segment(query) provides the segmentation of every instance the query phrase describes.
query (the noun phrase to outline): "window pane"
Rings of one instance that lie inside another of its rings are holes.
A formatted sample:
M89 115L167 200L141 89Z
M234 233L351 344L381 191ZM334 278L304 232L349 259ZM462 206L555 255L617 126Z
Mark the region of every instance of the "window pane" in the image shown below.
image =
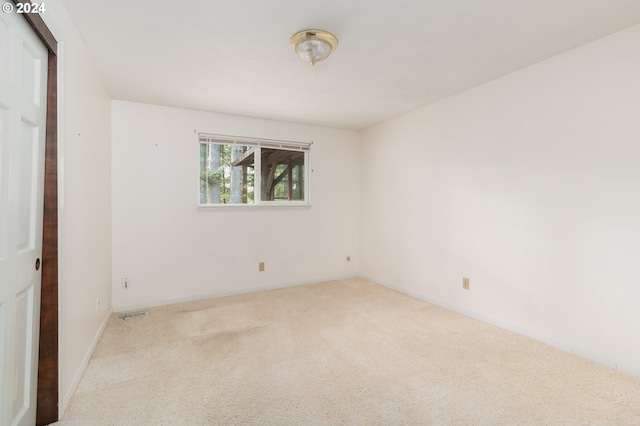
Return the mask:
M262 180L261 189L261 201L304 200L304 152L265 148L261 148L261 176Z
M247 146L205 143L200 143L200 204L251 204L255 202L254 193L254 182L253 149Z

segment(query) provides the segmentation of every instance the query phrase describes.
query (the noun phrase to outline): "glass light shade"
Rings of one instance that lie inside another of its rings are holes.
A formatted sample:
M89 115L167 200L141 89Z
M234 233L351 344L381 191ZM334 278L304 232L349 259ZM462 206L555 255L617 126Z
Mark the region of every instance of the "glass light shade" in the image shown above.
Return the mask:
M326 31L320 30L305 30L297 33L292 36L290 42L298 56L303 60L314 65L318 62L324 60L334 51L338 44L337 38L332 34Z
M329 56L332 50L330 45L325 41L314 39L300 41L295 47L295 51L301 59L314 65L318 62L323 60Z

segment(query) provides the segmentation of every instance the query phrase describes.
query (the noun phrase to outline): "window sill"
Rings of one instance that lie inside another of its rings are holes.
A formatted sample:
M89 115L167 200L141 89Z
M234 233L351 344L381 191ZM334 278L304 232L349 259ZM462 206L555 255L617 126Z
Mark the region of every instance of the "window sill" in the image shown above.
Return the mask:
M276 203L272 204L233 204L211 205L203 205L199 204L197 208L197 212L210 212L233 211L258 211L289 210L309 210L312 206L307 203Z

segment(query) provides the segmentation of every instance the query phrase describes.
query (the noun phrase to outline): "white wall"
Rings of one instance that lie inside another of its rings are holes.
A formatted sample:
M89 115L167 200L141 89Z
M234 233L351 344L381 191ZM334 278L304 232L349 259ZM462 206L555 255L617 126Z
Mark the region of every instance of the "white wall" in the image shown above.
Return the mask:
M113 308L120 311L201 297L229 294L355 275L358 270L359 228L359 136L357 132L118 101L112 101ZM195 129L201 132L308 142L313 141L311 152L311 209L262 211L201 212L197 210L199 177L199 145ZM121 287L121 277L129 277L131 287L126 290ZM259 273L257 264L263 260L267 270Z
M59 407L62 414L82 374L108 316L111 305L111 242L110 135L110 99L94 67L83 42L62 3L54 0L46 3L46 11L43 18L60 44L58 48L59 184L59 386L60 397ZM96 309L96 299L101 301L100 309Z
M640 25L366 130L362 140L361 274L375 280L631 372L640 376L640 123ZM470 277L471 290L462 291L462 276Z

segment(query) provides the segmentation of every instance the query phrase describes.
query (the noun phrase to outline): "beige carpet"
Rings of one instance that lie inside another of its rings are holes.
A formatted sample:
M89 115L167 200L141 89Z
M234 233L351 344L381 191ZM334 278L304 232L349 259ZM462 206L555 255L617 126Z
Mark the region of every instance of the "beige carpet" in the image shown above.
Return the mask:
M333 424L379 425L640 425L640 379L410 297L360 279L352 279L149 309L146 317L120 320L113 316L62 421L62 425L320 425Z

